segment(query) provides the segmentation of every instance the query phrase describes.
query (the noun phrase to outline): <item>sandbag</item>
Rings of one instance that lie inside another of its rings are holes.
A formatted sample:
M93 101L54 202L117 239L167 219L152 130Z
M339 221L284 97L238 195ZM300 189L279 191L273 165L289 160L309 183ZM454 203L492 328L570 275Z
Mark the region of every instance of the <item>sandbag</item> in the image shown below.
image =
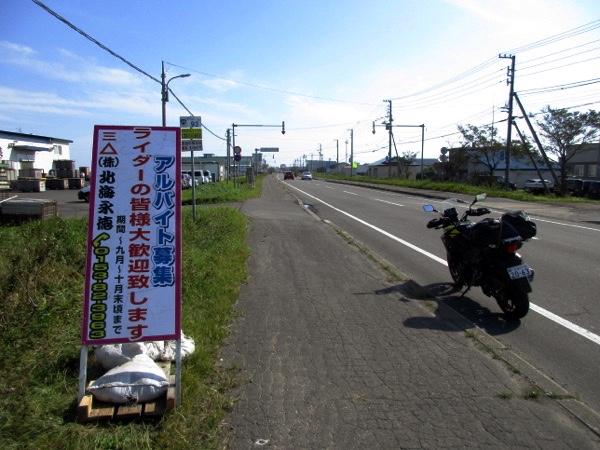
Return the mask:
M131 360L129 356L123 354L121 344L109 344L100 346L94 348L94 353L97 360L105 370L110 370Z
M94 397L102 401L119 404L133 404L152 401L164 394L169 389L169 381L163 370L148 356L144 354L137 354L129 361L110 370L92 383L88 390Z

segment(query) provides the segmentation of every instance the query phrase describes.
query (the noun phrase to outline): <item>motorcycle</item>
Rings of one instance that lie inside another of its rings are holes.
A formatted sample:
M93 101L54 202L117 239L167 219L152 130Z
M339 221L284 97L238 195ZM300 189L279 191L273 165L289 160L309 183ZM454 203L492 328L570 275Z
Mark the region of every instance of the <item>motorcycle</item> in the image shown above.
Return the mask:
M486 218L474 223L468 218L489 214L490 210L486 208L472 208L476 203L486 199L486 194L479 194L459 218L457 209L458 199L449 199L442 202L441 211L436 210L432 205L423 205L424 211L440 213L440 217L430 220L426 228L443 229L442 241L447 253L447 263L452 278L456 286L460 288L467 286L461 298L474 286L480 286L484 294L495 299L507 318L513 320L523 318L529 311L529 299L528 294L532 292L531 284L534 277L534 270L525 263L517 252L525 241L535 236L537 232L536 224L522 211L513 211L502 214L499 219Z

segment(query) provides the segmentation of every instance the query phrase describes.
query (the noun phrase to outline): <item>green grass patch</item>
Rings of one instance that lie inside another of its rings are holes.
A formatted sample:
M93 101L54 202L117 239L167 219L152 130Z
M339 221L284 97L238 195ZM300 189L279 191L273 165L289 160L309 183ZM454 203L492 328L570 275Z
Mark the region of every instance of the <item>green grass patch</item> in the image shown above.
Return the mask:
M235 182L232 180L205 184L196 187L194 192L190 189L186 189L182 191L182 205L193 205L192 197L194 196L196 205L235 202L242 201L259 196L261 191L263 176L258 176L255 180L254 184L248 183L246 177L240 177Z
M538 202L569 203L596 203L600 204L600 200L592 200L584 198L571 196L562 196L553 194L549 195L540 195L528 193L521 189L514 191L506 190L491 186L479 186L466 183L452 182L443 182L427 180L419 181L410 180L399 178L372 178L361 175L350 176L341 174L329 174L319 173L314 174L315 178L320 178L378 185L388 185L436 191L457 193L476 196L476 195L484 192L491 197L507 198L519 201Z
M250 251L246 244L247 218L234 208L200 206L195 222L188 207L182 213L183 248L182 299L182 331L196 342L195 352L183 359L182 368L182 405L156 422L139 421L119 424L81 424L76 422L79 361L87 230L87 219L53 219L0 228L0 369L0 448L37 449L41 448L156 449L223 448L225 436L221 423L233 405L229 392L236 379L236 369L224 369L219 365L218 354L224 339L228 334L240 288L247 278L246 263ZM260 185L252 188L241 186L233 193L225 189L221 202L239 201L260 195ZM90 356L89 367L94 370L95 359ZM218 194L211 198L217 203Z
M498 398L505 400L509 400L513 398L513 394L510 392L499 392L501 393L497 394Z
M525 399L530 400L539 400L546 395L543 391L534 388L527 391L524 394Z

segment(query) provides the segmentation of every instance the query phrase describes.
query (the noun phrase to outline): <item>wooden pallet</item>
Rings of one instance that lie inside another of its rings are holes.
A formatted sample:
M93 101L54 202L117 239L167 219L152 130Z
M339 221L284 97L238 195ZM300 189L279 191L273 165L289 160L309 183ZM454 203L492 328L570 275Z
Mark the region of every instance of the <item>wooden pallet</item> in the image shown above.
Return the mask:
M77 418L78 422L110 421L128 421L142 418L155 419L165 414L175 408L176 399L175 384L175 376L169 374L170 368L170 362L166 366L159 364L163 369L167 373L170 385L167 391L162 396L151 402L139 403L131 406L100 401L89 394L84 396L79 403L77 410ZM89 385L93 384L92 380Z

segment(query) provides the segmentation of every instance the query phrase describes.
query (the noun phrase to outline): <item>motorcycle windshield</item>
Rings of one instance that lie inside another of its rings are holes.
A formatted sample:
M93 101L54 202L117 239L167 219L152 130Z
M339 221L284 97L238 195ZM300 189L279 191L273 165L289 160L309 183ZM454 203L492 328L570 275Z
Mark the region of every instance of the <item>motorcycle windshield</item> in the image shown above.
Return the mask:
M458 204L458 199L454 198L450 198L443 201L442 200L441 207L441 211L444 212L448 210L449 209L456 208Z

